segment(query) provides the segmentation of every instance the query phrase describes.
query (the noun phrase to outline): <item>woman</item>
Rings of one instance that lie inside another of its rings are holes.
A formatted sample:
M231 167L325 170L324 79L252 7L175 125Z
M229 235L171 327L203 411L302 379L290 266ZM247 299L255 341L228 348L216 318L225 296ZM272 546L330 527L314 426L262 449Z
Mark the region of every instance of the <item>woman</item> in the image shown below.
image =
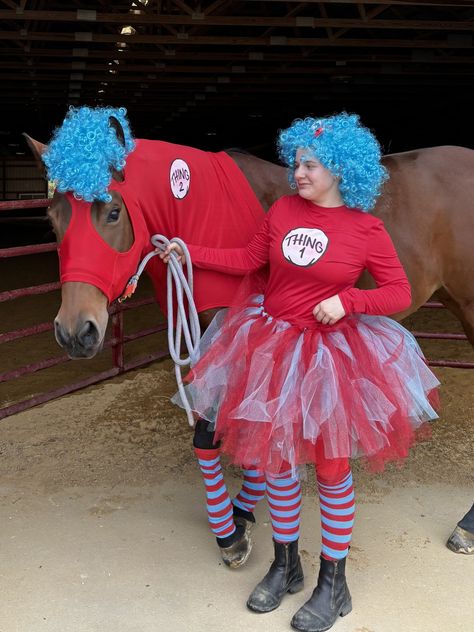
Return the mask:
M261 471L265 474L273 532L275 558L267 574L250 595L247 605L254 612L268 612L278 607L284 595L303 588L303 573L298 551L301 498L298 465L315 463L320 503L322 542L318 582L310 599L298 611L290 622L295 629L306 632L321 632L352 610L351 598L345 576L345 563L351 539L355 507L349 457L363 456L374 468L382 468L385 461L405 459L421 424L435 418L437 379L427 367L419 347L409 332L387 316L407 309L411 300L410 286L382 221L367 213L373 207L387 176L378 142L355 115L344 113L323 119L298 119L278 136L279 157L289 167L289 178L298 195L281 197L269 211L262 227L246 248L223 250L189 245L193 265L243 275L270 265L264 296L250 296L244 305L217 316L203 337L201 358L190 373L187 389L193 410L215 425L216 438L235 463ZM359 290L354 285L365 267L373 275L377 289ZM166 263L173 249L182 258L182 250L174 243L161 255Z

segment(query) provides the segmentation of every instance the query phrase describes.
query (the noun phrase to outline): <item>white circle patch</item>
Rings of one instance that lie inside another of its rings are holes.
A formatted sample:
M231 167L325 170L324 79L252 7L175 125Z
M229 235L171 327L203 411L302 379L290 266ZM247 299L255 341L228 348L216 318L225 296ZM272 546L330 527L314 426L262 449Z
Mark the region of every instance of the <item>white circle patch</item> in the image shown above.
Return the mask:
M325 233L319 229L313 228L295 228L288 232L282 242L282 250L286 260L296 265L303 267L307 267L311 266L318 260L319 260L326 250L329 240Z
M188 193L190 186L191 173L188 165L183 159L175 159L171 165L170 170L170 186L174 197L178 199L183 199Z

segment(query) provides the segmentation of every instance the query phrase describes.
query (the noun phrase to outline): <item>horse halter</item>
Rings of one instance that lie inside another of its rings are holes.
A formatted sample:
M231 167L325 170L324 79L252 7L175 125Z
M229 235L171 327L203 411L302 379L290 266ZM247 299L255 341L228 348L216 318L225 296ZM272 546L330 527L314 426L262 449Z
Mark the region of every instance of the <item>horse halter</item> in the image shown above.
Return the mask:
M138 208L132 204L131 208L127 207L134 234L134 241L130 249L125 252L119 252L114 249L100 236L91 219L91 203L78 200L70 193L65 193L66 197L71 206L72 213L70 221L58 250L60 265L60 276L61 284L68 282L81 282L90 284L100 289L110 302L121 296L131 275L138 265L143 251L148 244L149 238L145 223Z

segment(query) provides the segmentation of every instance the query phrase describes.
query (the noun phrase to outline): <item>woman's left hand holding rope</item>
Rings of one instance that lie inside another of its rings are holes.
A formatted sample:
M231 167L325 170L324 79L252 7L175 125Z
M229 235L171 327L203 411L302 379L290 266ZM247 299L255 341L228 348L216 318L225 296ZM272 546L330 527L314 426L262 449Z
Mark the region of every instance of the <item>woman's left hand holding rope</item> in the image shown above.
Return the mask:
M164 261L165 264L168 264L170 259L171 253L173 251L175 251L177 261L182 263L184 266L186 263L186 261L183 250L179 244L174 242L169 244L163 252L159 254L160 258Z

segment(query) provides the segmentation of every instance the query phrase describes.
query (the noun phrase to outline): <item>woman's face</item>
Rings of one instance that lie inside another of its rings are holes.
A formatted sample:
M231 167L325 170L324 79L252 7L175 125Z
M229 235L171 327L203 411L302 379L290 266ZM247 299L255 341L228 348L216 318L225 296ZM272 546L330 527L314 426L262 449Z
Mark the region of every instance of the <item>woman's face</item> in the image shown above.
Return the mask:
M309 150L301 148L297 150L295 158L294 177L297 187L298 193L302 198L306 199L319 206L334 207L343 205L343 201L339 188L339 180L327 169L318 160Z

